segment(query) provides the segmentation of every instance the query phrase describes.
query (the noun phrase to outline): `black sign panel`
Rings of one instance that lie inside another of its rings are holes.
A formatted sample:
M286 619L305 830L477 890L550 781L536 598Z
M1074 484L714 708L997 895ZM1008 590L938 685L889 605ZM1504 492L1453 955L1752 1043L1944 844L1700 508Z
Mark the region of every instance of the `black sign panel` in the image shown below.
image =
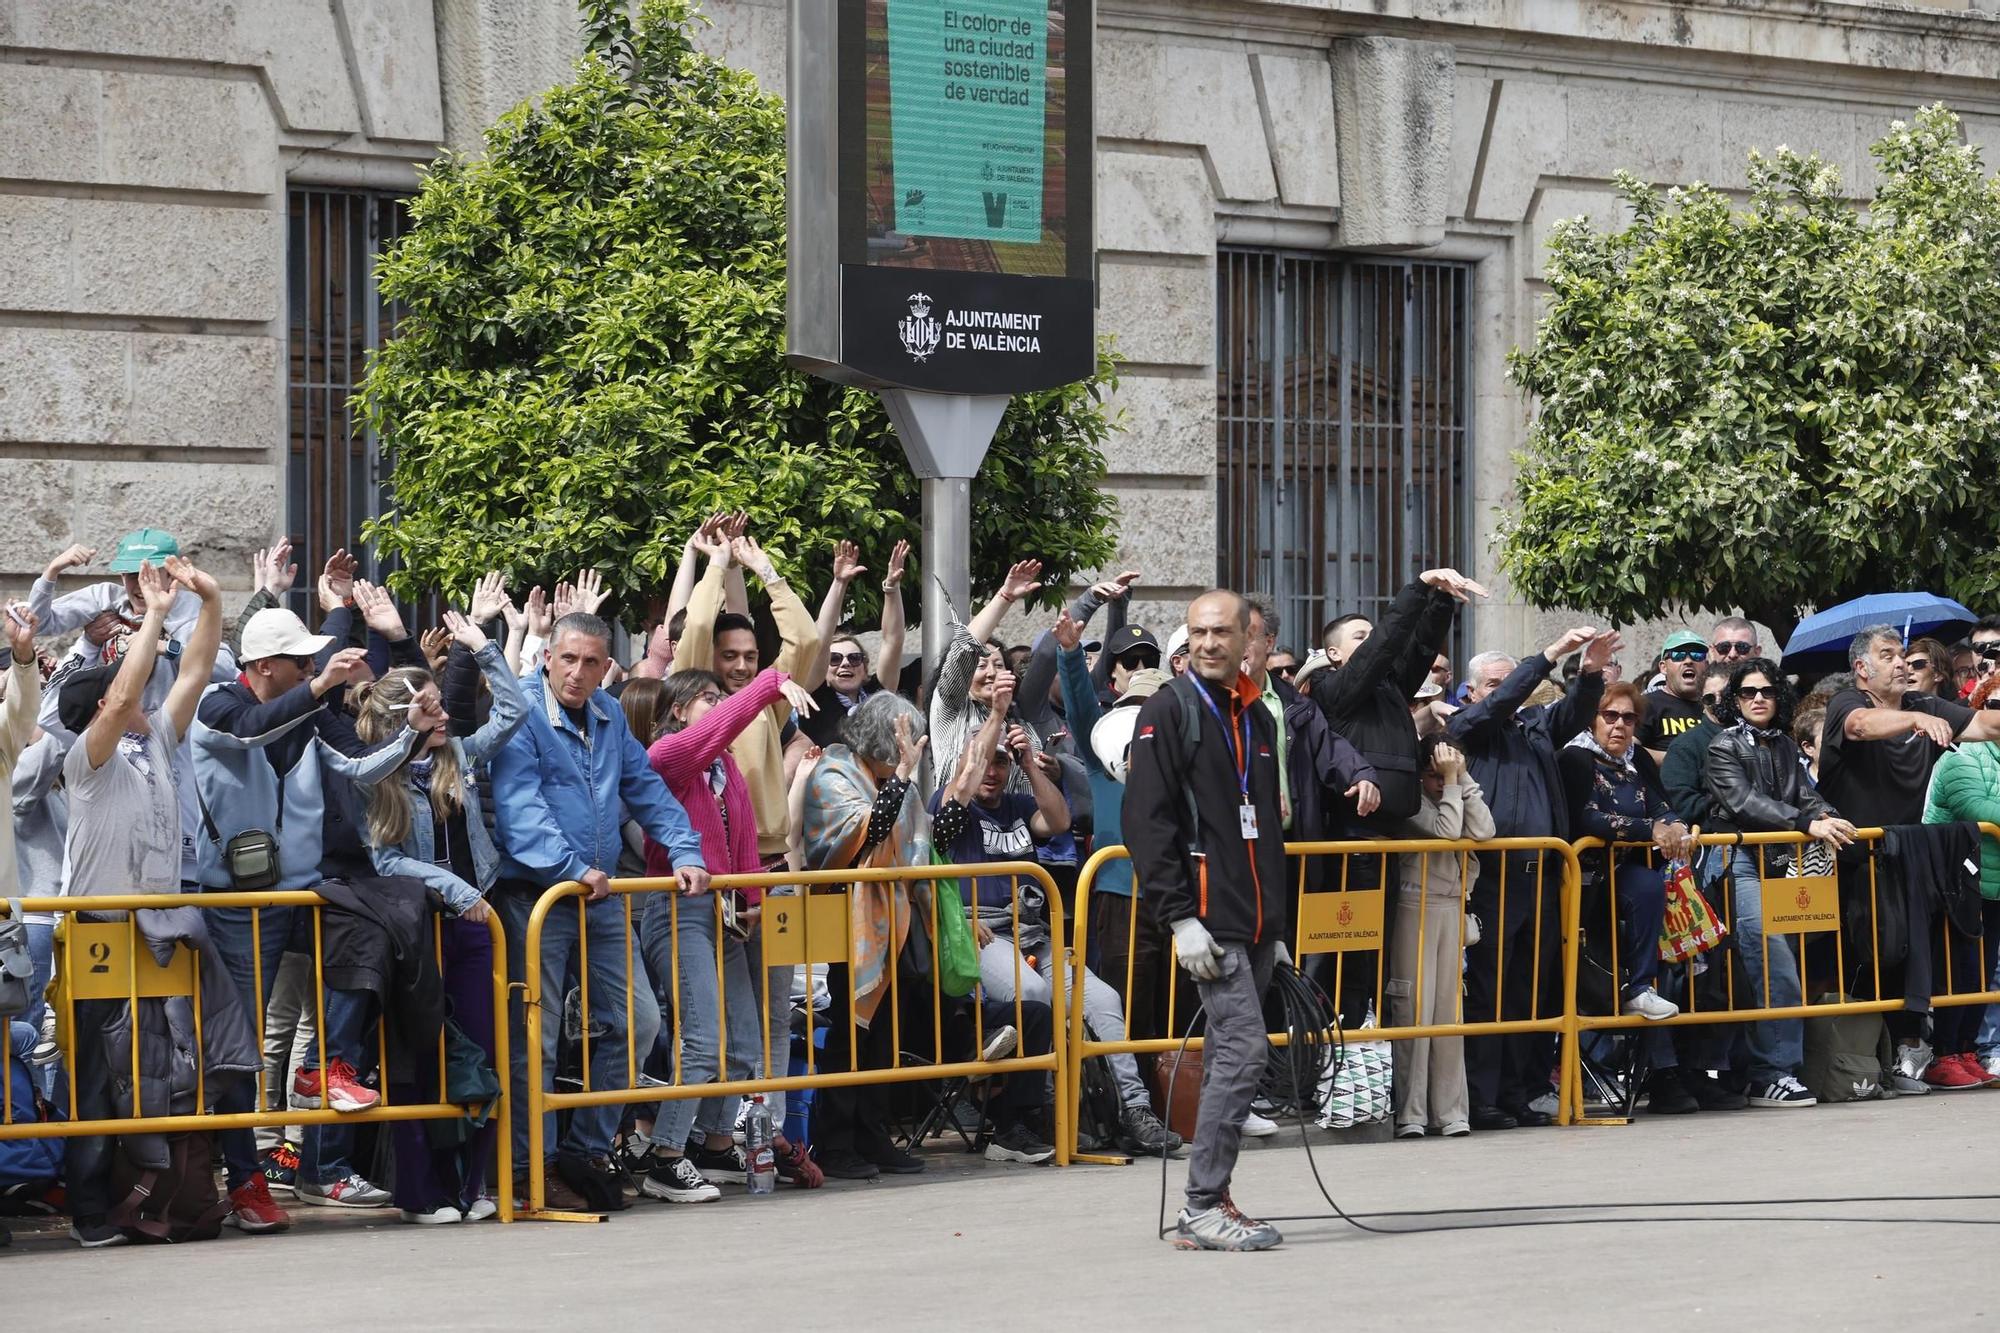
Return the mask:
M1094 16L1092 0L805 0L792 6L793 85L788 103L788 351L796 366L847 383L951 393L997 394L1048 388L1090 377L1095 370L1092 67Z
M843 265L841 276L842 351L847 367L875 383L929 391L986 394L1047 389L1088 377L1093 372L1092 285L1087 281L945 271L919 271Z

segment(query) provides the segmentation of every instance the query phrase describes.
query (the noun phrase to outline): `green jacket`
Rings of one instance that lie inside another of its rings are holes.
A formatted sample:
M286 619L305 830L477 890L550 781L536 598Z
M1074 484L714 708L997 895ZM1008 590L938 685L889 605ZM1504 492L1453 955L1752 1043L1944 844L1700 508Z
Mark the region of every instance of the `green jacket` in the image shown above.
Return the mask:
M1956 750L1946 752L1935 767L1926 798L1923 820L1927 824L1960 821L1977 821L2000 824L2000 746L1990 742L1961 742ZM1987 837L1981 839L1981 892L1987 900L2000 900L2000 841Z

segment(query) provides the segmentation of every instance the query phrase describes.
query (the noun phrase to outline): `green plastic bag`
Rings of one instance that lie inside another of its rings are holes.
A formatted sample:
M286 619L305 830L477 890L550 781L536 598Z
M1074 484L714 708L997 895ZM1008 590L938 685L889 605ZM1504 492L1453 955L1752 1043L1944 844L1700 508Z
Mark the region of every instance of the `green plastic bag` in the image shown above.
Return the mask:
M966 912L959 881L955 878L933 880L939 988L943 995L960 998L970 993L980 981L979 952ZM933 864L946 864L936 858L934 853Z

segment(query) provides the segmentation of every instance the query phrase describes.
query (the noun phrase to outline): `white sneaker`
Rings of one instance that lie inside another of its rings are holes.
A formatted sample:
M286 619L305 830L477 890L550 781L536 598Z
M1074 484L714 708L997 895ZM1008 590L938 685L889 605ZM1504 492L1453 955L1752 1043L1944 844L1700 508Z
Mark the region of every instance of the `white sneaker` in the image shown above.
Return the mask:
M1528 1105L1528 1109L1537 1113L1553 1117L1557 1115L1560 1109L1560 1103L1557 1094L1553 1091L1549 1091L1533 1099Z
M1242 1136L1255 1138L1268 1137L1276 1134L1280 1128L1275 1122L1252 1111L1247 1114L1241 1130Z
M461 1223L466 1217L458 1208L448 1205L441 1205L429 1211L421 1212L410 1210L400 1210L400 1217L403 1222L416 1225L440 1225Z
M1676 1016L1679 1012L1678 1006L1651 989L1638 994L1626 1002L1623 1009L1624 1014L1640 1016L1651 1021L1662 1021Z
M2000 1052L1979 1060L1980 1064L1988 1076L1989 1086L2000 1084Z
M1395 1137L1399 1139L1422 1139L1427 1131L1422 1123L1413 1123L1398 1124L1395 1131Z
M495 1199L484 1195L473 1201L464 1214L465 1221L476 1222L497 1216L499 1210Z
M1443 1138L1455 1138L1468 1136L1473 1132L1468 1121L1464 1120L1455 1120L1446 1123L1443 1127L1441 1133Z
M1768 1084L1750 1089L1747 1105L1754 1107L1784 1109L1817 1105L1817 1098L1794 1077L1784 1076Z

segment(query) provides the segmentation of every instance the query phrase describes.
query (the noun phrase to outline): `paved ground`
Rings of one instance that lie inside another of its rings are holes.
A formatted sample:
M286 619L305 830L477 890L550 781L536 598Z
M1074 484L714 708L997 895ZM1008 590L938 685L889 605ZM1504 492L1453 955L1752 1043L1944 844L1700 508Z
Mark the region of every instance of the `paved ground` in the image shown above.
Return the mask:
M78 1251L56 1232L24 1234L0 1258L0 1302L10 1328L205 1329L259 1323L241 1292L286 1326L450 1329L602 1327L627 1318L653 1326L740 1317L826 1328L1149 1328L1368 1320L1418 1328L1687 1327L1689 1317L1721 1316L1743 1327L1885 1327L1917 1314L1925 1328L1956 1328L2000 1319L1991 1259L2000 1243L2000 1093L1976 1091L1883 1104L1644 1121L1628 1127L1522 1131L1460 1139L1319 1148L1320 1172L1349 1211L1851 1195L1986 1194L1985 1200L1740 1208L1674 1207L1639 1225L1536 1227L1397 1236L1366 1235L1337 1220L1287 1223L1283 1250L1248 1256L1179 1253L1152 1237L1161 1176L1154 1167L992 1168L944 1153L918 1178L689 1208L644 1204L602 1225L498 1224L417 1230L381 1216L306 1214L299 1234L255 1240L235 1235L192 1247ZM1236 1195L1266 1215L1323 1211L1297 1139L1244 1154ZM1978 1218L1996 1225L1751 1221L1751 1217ZM1486 1214L1485 1221L1621 1214L1543 1212Z

